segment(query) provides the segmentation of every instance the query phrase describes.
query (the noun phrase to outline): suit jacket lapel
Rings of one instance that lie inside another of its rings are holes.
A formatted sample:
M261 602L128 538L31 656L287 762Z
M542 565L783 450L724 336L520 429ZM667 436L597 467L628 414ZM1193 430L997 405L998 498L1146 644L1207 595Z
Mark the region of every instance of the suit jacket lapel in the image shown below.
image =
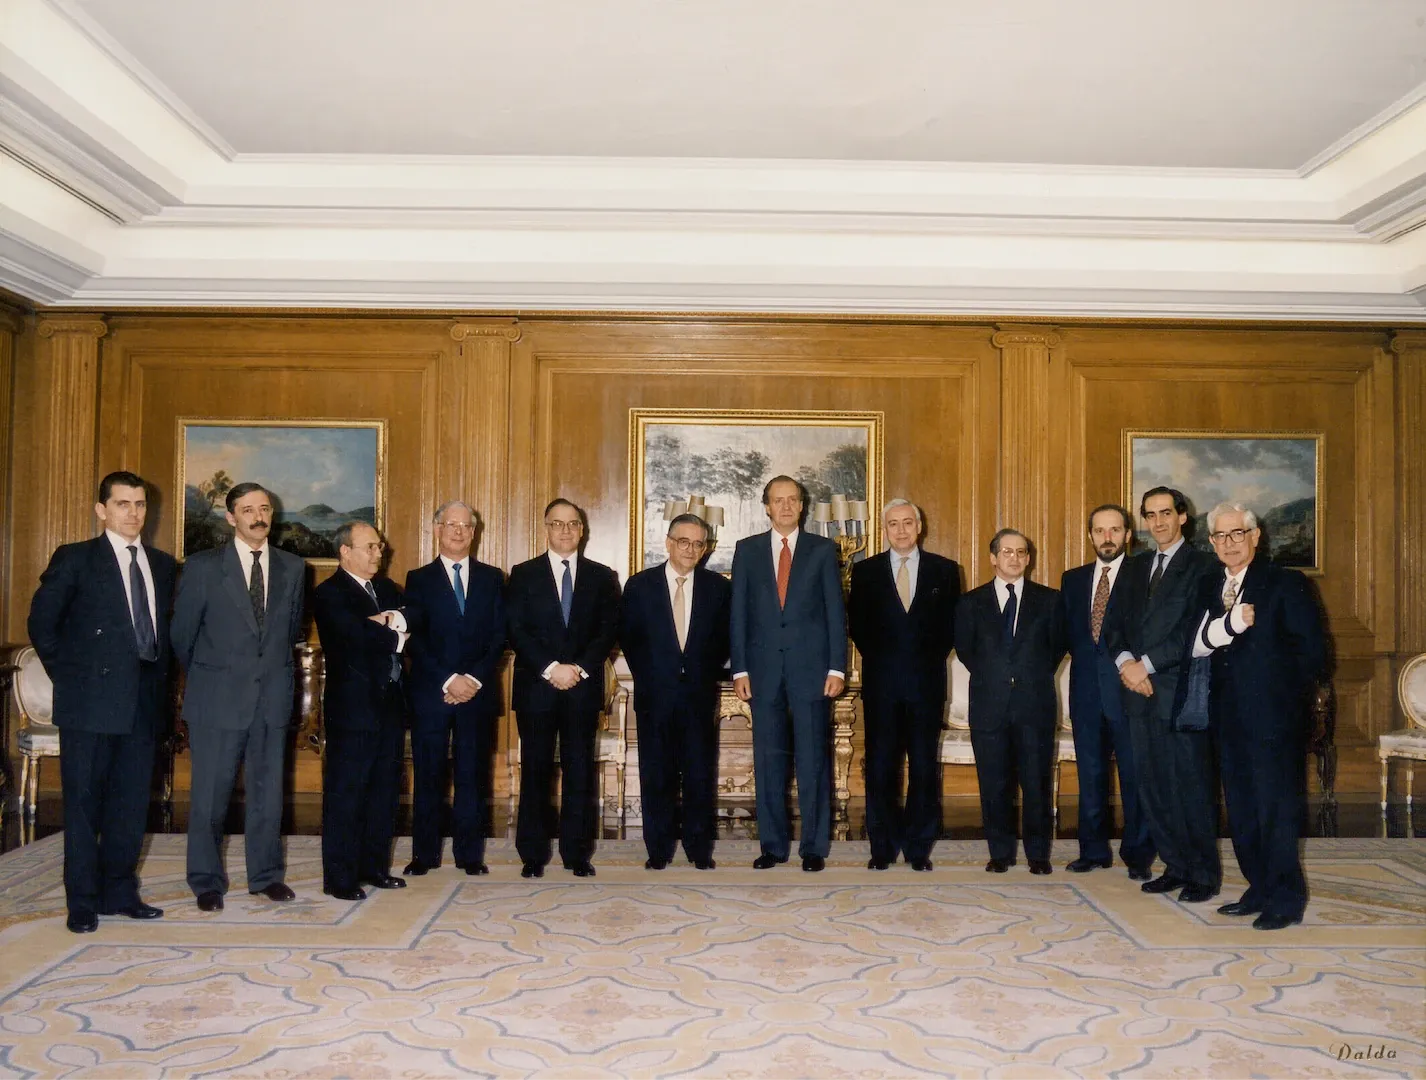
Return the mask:
M101 534L94 542L93 557L97 564L97 578L109 594L111 606L123 614L125 624L130 628L130 638L137 650L137 637L133 627L133 614L128 601L123 575L127 572L127 568L123 567L107 536Z
M229 542L224 548L220 560L221 573L224 588L238 609L245 623L256 637L259 633L258 626L253 611L245 573L236 546ZM274 594L273 582L268 581L268 597ZM269 558L270 566L276 561Z

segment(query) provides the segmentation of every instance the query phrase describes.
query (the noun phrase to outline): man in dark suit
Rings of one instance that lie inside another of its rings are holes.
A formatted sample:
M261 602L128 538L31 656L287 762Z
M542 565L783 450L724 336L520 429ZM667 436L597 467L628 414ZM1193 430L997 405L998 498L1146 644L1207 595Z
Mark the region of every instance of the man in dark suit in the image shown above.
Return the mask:
M862 695L865 723L867 830L870 847L869 870L885 870L902 853L915 871L932 870L930 855L941 826L941 777L938 751L947 692L946 662L954 642L956 604L961 590L959 565L949 559L920 549L922 518L919 509L905 498L888 501L881 515L890 550L854 565L848 605L849 632L863 659ZM903 761L908 778L904 813L898 802Z
M1120 675L1102 628L1122 600L1121 573L1133 528L1129 512L1115 503L1096 507L1088 518L1088 533L1097 555L1096 561L1064 572L1059 593L1071 659L1069 707L1079 780L1078 857L1066 866L1070 872L1081 873L1114 865L1109 842L1113 819L1109 803L1111 753L1117 769L1125 823L1119 851L1132 880L1148 881L1156 852L1140 802L1129 726L1122 699Z
M1197 597L1193 656L1212 658L1208 700L1212 726L1217 732L1222 776L1235 855L1249 886L1240 899L1219 908L1220 913L1237 916L1255 915L1254 928L1273 931L1300 922L1308 899L1298 848L1299 826L1305 811L1304 765L1313 690L1326 662L1320 614L1302 573L1279 567L1257 552L1261 535L1255 513L1241 505L1224 503L1208 513L1209 536L1224 570L1204 577Z
M1123 600L1106 618L1104 633L1119 670L1142 808L1152 837L1165 866L1164 873L1140 886L1148 894L1175 891L1182 902L1202 902L1216 896L1221 885L1212 743L1207 731L1177 730L1172 721L1174 699L1197 614L1194 608L1201 579L1211 570L1211 557L1189 546L1182 531L1189 518L1186 496L1174 489L1156 486L1143 495L1139 511L1153 538L1154 549L1129 558L1122 573Z
M284 882L285 867L281 836L286 753L294 707L294 647L301 638L305 569L303 560L268 543L274 513L269 493L256 483L240 483L227 492L227 518L235 533L232 542L188 557L179 583L172 622L173 651L186 674L183 714L188 725L192 764L191 804L187 848L187 881L202 912L220 911L229 883L220 852L229 800L240 764L244 775L246 865L249 891L275 901L291 901L295 894Z
M441 865L442 841L441 818L445 800L447 762L453 758L454 790L452 845L455 866L473 876L489 873L484 859L491 752L495 723L500 711L499 668L505 641L503 576L497 568L476 561L470 553L475 536L474 512L459 500L444 503L434 514L439 554L434 561L407 574L404 610L411 635L409 693L412 716L413 797L412 858L403 873L417 877Z
M610 568L581 556L583 513L571 501L557 497L544 510L547 552L512 568L507 591L508 638L515 651L513 701L520 741L521 776L516 841L524 878L540 877L550 857L551 786L557 743L561 768L559 847L562 864L580 878L596 875L591 860L597 824L595 758L598 717L604 702L605 666L617 638L620 596L617 574Z
M731 587L725 578L698 565L708 548L709 527L695 514L682 514L671 520L666 539L667 561L630 577L624 590L619 639L633 676L639 750L639 774L648 870L661 870L671 861L680 835L678 809L681 798L683 847L687 858L699 869L713 869L718 740L717 717L719 686L729 656L729 614Z
M738 541L734 552L730 643L735 692L742 701L751 701L757 818L761 852L753 867L763 870L787 861L792 836L786 799L790 768L795 763L801 821L800 854L804 871L822 871L830 844L830 700L843 692L847 651L844 610L836 545L830 540L800 530L807 494L797 480L779 475L765 485L762 501L773 528Z
M96 931L98 914L144 919L161 917L163 912L139 899L137 869L146 822L155 746L167 723L167 678L170 655L169 614L176 571L172 557L141 542L147 507L146 481L132 472L113 472L103 478L94 511L105 533L89 541L63 545L55 551L32 599L27 634L54 685L53 718L59 730L64 821L64 875L68 929L76 934Z
M351 521L338 528L334 538L339 554L339 569L314 589L313 610L325 659L323 718L325 737L322 828L324 892L340 900L365 900L364 883L380 889L405 888L405 880L390 873L391 847L399 796L403 749L404 703L401 656L408 639L400 589L380 572L386 545L374 526Z
M968 593L957 606L955 642L957 655L970 674L969 723L989 855L986 871L1003 873L1016 863L1015 792L1017 778L1021 795L1023 842L1031 874L1051 874L1050 852L1053 835L1052 775L1057 714L1056 669L1066 650L1061 609L1056 591L1025 579L1030 559L1029 541L1015 529L1001 529L991 541L990 550L995 568L995 578Z

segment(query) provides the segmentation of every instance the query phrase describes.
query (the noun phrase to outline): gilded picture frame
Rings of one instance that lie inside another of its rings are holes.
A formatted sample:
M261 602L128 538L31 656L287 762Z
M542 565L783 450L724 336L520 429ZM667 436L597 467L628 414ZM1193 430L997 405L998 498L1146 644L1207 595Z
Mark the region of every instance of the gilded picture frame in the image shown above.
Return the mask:
M1322 433L1305 431L1124 430L1125 505L1134 516L1141 549L1150 541L1137 512L1143 491L1160 484L1182 491L1190 502L1190 542L1201 550L1212 551L1206 523L1207 512L1220 502L1236 502L1251 508L1259 518L1263 534L1261 541L1275 562L1315 575L1321 573L1325 560L1323 473L1325 438Z
M233 534L224 517L226 492L236 484L250 481L262 484L273 496L275 517L271 543L302 557L315 566L336 566L338 555L331 536L343 522L357 519L382 530L385 522L387 435L386 420L297 418L287 419L179 417L176 422L176 487L182 501L175 522L175 550L180 558L225 543Z
M880 510L883 497L884 413L877 411L794 411L631 408L629 438L630 501L630 574L666 559L664 505L696 496L723 510L723 524L716 529L715 543L705 565L719 573L729 573L735 542L770 527L760 500L764 484L778 474L790 475L807 485L812 505L841 495L849 503L866 503L865 525L813 522L813 506L808 507L806 528L830 534L861 530L867 538L859 557L880 551Z

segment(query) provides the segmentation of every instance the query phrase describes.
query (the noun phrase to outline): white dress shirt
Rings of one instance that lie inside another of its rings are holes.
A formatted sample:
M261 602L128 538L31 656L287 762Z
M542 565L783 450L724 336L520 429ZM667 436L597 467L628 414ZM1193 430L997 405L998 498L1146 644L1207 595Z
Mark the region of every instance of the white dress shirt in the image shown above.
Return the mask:
M389 615L390 619L389 627L398 635L397 653L402 653L409 636L405 619L402 613L393 609L387 609L378 613ZM347 573L365 592L370 579L364 579L343 568L343 572ZM378 608L380 603L378 598ZM372 588L374 592L374 584Z
M891 562L893 584L904 560L907 571L910 601L914 602L919 572L920 548L917 546L912 548L910 552L904 556L894 550L889 551Z
M1015 584L1016 608L1015 620L1011 635L1018 631L1018 622L1023 610L1024 592L1024 580L1023 576L1015 582L1008 583L997 574L993 579L995 592L999 610L1003 613L1009 598L1008 585Z
M1207 613L1201 618L1194 640L1192 655L1197 658L1209 656L1215 650L1229 645L1235 637L1249 628L1243 617L1241 605L1243 580L1248 568L1246 563L1236 574L1225 572L1220 589L1220 595L1227 590L1229 581L1234 583L1235 599L1232 608L1223 615L1210 621Z
M691 570L684 578L684 604L685 630L690 625L694 590L694 574ZM665 563L665 574L672 610L677 591L677 582L679 575L670 561Z
M132 621L133 601L131 589L130 567L132 560L127 549L131 542L106 527L105 534L114 549L120 570L128 608ZM156 614L156 597L152 572L142 540L135 540L133 544L136 548L136 557L146 588L148 605L152 622L156 633L158 625Z
M439 557L454 594L455 580L454 567L460 566L462 591L468 599L469 594L470 558L466 557L459 560L452 560L442 554ZM443 694L455 678L461 675L471 680L479 690L483 684L471 674L458 672L452 673L442 685Z
M246 586L251 590L253 560L252 554L255 549L260 553L259 561L263 574L263 596L264 608L267 607L270 583L270 567L269 544L265 539L260 548L254 549L239 538L234 536L234 544L238 554Z

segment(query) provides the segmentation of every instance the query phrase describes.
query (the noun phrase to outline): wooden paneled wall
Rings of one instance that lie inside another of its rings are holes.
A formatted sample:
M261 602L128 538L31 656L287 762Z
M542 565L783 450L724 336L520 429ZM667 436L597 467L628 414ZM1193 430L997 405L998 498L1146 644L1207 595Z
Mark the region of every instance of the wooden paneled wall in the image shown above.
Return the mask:
M540 510L557 493L579 503L589 515L589 555L628 573L629 410L635 408L879 410L885 414L885 491L917 500L927 514L927 546L957 558L971 587L988 576L987 540L999 525L1016 525L1037 542L1036 578L1054 586L1062 570L1090 558L1083 516L1097 502L1125 500L1124 433L1127 429L1184 428L1322 432L1325 440L1323 593L1338 653L1340 791L1375 791L1374 736L1399 724L1392 679L1404 656L1426 649L1426 332L1370 328L1246 327L644 317L317 316L57 313L23 316L6 311L0 322L0 406L14 413L1 444L0 499L9 498L1 614L8 641L22 640L29 596L54 544L92 535L93 483L110 468L134 468L159 486L152 540L170 551L179 537L176 438L178 417L385 418L389 428L386 523L395 579L432 556L431 510L443 499L461 496L476 505L483 523L480 557L504 567L538 552ZM299 772L299 786L315 782L315 760Z

